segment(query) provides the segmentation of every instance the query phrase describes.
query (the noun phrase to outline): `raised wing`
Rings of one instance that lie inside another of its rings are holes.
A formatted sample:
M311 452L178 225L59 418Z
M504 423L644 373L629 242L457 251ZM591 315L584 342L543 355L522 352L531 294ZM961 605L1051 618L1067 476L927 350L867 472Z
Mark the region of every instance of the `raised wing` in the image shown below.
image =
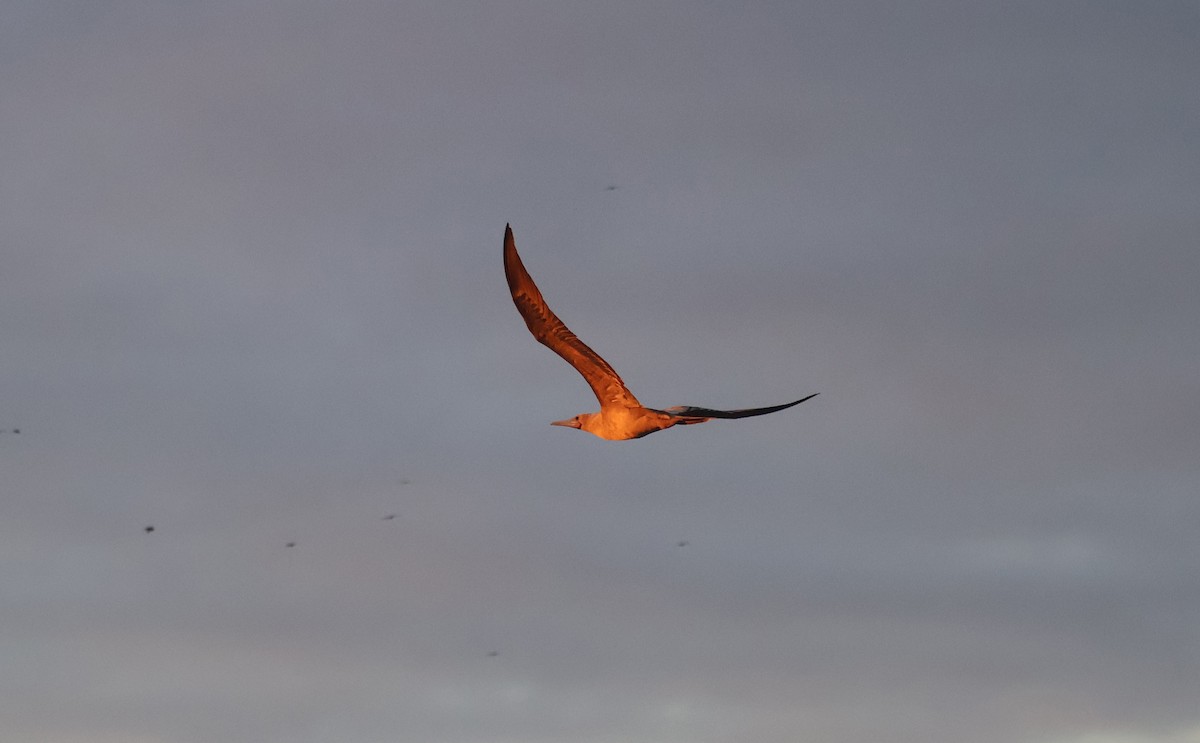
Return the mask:
M516 250L511 226L506 225L504 244L504 265L506 277L514 303L534 337L569 363L582 375L597 397L602 408L610 406L641 407L639 402L628 390L619 376L606 361L575 336L549 308L536 285L524 267Z
M750 409L745 409L725 411L691 406L675 406L661 411L674 416L683 418L722 419L732 419L757 416L768 414L792 407L814 397L820 393L815 393L799 400L784 404L774 406Z

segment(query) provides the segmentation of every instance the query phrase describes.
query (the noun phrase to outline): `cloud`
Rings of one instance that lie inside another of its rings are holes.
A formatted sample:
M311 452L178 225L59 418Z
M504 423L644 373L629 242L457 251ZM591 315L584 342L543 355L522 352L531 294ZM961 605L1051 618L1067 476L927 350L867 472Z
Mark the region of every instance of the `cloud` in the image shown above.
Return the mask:
M1165 733L1142 733L1130 731L1124 732L1093 732L1075 736L1063 737L1050 739L1045 743L1200 743L1200 725Z

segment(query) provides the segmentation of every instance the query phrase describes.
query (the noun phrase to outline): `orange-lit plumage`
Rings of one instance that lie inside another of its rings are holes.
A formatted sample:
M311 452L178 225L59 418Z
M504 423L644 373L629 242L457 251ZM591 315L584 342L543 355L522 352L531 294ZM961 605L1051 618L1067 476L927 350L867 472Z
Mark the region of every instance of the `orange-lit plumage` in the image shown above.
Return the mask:
M506 225L504 241L504 264L506 277L514 303L534 337L564 359L578 371L592 389L600 403L601 411L580 414L571 419L556 421L551 424L581 429L608 440L624 440L637 438L680 424L694 424L717 418L731 419L762 415L789 408L813 397L816 393L789 403L767 407L726 411L692 406L678 406L661 410L643 407L607 362L570 331L548 306L517 253L511 227Z

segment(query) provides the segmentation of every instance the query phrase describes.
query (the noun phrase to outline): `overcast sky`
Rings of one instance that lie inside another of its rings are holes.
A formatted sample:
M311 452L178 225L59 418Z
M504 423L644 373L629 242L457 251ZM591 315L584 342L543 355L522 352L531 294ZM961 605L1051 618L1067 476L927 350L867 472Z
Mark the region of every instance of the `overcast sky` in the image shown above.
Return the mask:
M0 738L45 743L1200 743L1200 3L1180 2L817 2L769 3L6 0L0 8ZM652 406L754 407L821 395L777 415L674 429L633 442L610 442L547 423L598 407L580 376L530 336L507 294L500 258L505 222L552 308Z

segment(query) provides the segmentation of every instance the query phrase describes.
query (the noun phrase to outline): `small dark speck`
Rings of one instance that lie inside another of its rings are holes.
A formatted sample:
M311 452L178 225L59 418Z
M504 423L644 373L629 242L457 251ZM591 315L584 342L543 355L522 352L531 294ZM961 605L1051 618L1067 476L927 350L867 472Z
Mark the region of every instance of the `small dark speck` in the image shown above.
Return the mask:
M494 650L487 653L487 657L497 657L499 654L499 652Z
M12 433L15 434L19 434L21 433L20 429L12 429Z
M680 540L682 541L677 542L676 546L679 547L685 547L689 545L689 542L685 540Z
M615 185L608 185L605 190L608 191L614 191L618 189L619 187Z
M392 520L396 518L397 514L392 513L394 514L388 514L382 517L382 520Z
M151 533L155 531L155 527L153 525L149 525L144 528L145 533Z
M288 548L291 548L296 546L296 542L292 541L294 542L289 542L284 545Z
M399 481L401 485L407 485L411 483L411 480L407 478L403 478Z

